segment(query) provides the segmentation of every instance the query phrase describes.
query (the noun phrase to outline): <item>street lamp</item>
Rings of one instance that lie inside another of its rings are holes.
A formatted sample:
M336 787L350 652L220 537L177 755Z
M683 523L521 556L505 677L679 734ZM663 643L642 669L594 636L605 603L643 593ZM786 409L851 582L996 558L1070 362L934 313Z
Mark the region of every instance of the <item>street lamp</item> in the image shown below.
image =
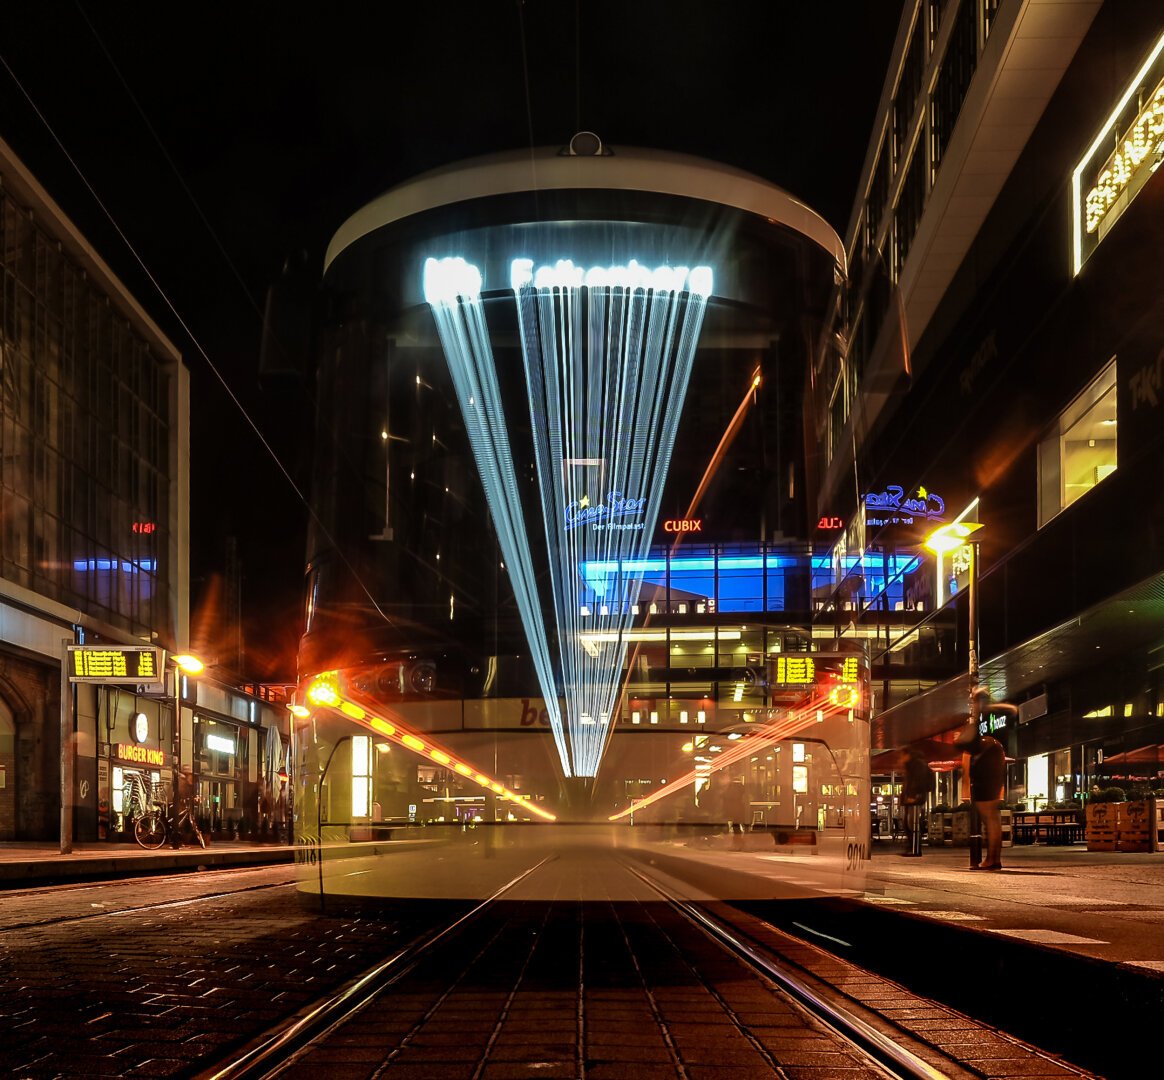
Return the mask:
M174 690L173 694L174 716L173 745L171 787L171 809L174 823L176 827L180 811L178 804L178 780L180 769L181 737L181 677L182 673L192 676L199 675L206 667L201 660L190 654L178 654L170 657L174 667Z
M933 553L940 555L967 546L969 555L967 600L968 612L968 728L977 724L977 705L979 676L977 591L978 579L978 542L969 538L983 526L978 522L958 521L940 527L925 538L924 546ZM981 859L982 836L979 815L970 796L968 758L967 754L966 766L963 770L962 795L970 806L970 866L976 869Z

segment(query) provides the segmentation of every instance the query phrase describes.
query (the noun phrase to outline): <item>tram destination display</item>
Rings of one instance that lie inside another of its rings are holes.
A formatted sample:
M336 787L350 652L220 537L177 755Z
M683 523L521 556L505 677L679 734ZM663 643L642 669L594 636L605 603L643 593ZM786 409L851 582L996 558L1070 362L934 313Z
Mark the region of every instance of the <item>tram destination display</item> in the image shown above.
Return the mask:
M69 681L75 683L123 683L143 685L159 685L164 681L165 659L164 650L156 646L107 646L69 645L67 649L67 668Z

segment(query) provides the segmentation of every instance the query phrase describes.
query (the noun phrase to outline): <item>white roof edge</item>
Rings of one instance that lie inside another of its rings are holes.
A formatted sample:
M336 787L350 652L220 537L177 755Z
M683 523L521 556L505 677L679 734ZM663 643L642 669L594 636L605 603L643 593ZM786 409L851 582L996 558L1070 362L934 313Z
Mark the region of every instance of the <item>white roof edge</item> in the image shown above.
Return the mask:
M181 362L180 352L134 297L4 140L0 138L0 170L6 185L17 198L27 203L30 209L44 213L51 233L93 279L97 281L123 312L167 359L177 363Z
M349 217L333 236L324 259L324 273L344 249L380 227L435 208L491 196L541 190L592 189L634 190L697 199L747 211L795 230L825 250L843 270L846 266L845 249L837 233L819 214L781 188L743 170L683 154L639 148L622 148L604 156L562 156L555 148L542 147L532 152L511 152L466 160L416 176L382 194Z

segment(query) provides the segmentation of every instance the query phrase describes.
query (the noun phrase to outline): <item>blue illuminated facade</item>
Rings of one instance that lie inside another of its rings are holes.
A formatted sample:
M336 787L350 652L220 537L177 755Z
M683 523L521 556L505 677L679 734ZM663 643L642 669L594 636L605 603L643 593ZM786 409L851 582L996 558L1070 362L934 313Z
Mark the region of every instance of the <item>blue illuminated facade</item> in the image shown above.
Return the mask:
M579 605L585 609L613 608L617 604L639 608L631 614L659 614L696 615L755 612L800 614L821 608L833 594L840 579L854 584L847 601L864 609L871 607L897 612L914 609L915 603L907 596L910 578L922 565L915 550L893 552L871 551L859 556L833 557L783 545L701 545L668 555L666 549L656 549L644 560L593 561L580 564ZM638 602L629 599L636 594L642 597Z

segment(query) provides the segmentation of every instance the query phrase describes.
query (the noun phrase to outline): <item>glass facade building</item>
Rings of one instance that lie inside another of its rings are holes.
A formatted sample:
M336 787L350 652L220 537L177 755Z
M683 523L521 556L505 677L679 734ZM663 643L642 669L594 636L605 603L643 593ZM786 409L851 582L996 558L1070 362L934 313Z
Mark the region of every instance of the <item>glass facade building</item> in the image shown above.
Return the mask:
M0 574L5 580L82 611L139 638L156 631L172 642L177 618L173 561L177 545L171 513L179 469L174 420L178 359L171 346L134 311L110 302L110 290L81 258L62 243L58 231L8 182L0 192L0 439Z

